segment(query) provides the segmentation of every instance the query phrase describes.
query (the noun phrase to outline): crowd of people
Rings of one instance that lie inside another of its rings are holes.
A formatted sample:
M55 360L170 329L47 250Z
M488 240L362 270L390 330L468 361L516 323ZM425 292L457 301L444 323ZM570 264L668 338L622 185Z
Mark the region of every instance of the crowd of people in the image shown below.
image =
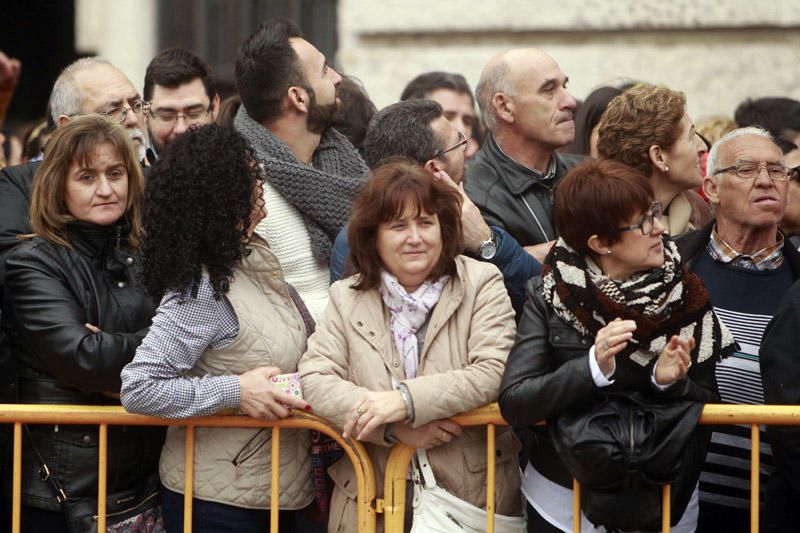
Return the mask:
M694 124L680 89L640 82L598 89L580 103L568 92L568 78L554 58L539 49L504 50L488 60L473 93L463 76L447 72L426 72L409 81L397 102L378 110L356 78L341 75L290 19L263 22L240 46L235 62L236 94L222 99L206 61L186 49L166 49L149 62L141 94L123 72L99 56L81 59L66 67L53 85L46 118L35 122L16 148L9 135L0 164L1 403L121 405L131 412L176 419L233 411L273 421L304 409L328 419L347 438L362 441L376 469L379 498L390 448L400 442L416 449L407 484L406 531L482 531L488 498L485 430L454 424L452 416L496 401L510 426L496 430L496 531L572 531L572 478L582 484L582 532L660 530L662 485L670 484L673 532L750 530L750 427L697 425L704 404L800 404L800 323L800 199L790 195L800 184L800 102L785 98L747 100L730 116ZM108 532L183 531L185 429L115 426L108 429ZM197 428L194 448L193 531L262 531L270 521L271 431L263 429ZM96 531L98 431L94 426L25 426L22 472L23 531ZM280 532L357 532L357 481L350 460L317 433L284 429L278 459ZM770 426L761 432L762 529L793 532L800 517L800 427ZM1 520L8 520L11 496L10 431L0 431ZM0 124L23 66L0 53Z

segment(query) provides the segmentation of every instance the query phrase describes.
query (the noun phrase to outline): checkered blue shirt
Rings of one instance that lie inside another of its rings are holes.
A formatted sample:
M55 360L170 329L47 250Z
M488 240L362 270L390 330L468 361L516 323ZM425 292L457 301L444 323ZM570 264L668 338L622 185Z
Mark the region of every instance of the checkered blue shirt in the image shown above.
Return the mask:
M197 297L193 298L187 293L170 292L162 299L148 333L139 347L133 360L122 371L121 402L131 412L170 418L180 418L210 415L224 409L238 408L240 400L239 378L234 375L193 377L187 375L207 349L217 349L231 344L239 332L239 323L231 304L224 296L219 300L215 300L209 279L204 276L200 281Z

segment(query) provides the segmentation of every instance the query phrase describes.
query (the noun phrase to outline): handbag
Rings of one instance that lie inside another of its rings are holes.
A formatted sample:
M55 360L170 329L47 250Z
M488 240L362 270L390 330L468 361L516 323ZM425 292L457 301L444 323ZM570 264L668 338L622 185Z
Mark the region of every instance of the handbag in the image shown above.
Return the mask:
M583 404L569 409L548 424L553 444L565 467L581 485L581 509L590 522L610 529L631 530L659 530L661 521L662 486L673 484L671 525L675 526L682 516L700 473L702 461L693 461L697 456L704 457L707 438L696 428L704 404L687 400L657 403L636 392L625 393L606 393L593 397L595 401L590 405Z
M438 486L428 460L427 452L420 448L417 452L417 461L422 480L417 472L415 478L415 493L413 509L413 522L411 533L446 533L457 532L482 533L486 531L487 515L486 511L459 498ZM507 516L495 513L495 531L499 533L526 533L527 523L524 517Z

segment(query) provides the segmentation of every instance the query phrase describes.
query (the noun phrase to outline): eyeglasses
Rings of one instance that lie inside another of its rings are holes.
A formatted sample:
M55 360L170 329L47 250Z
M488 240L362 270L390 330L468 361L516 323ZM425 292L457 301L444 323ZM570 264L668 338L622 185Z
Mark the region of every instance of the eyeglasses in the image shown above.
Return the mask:
M656 220L660 220L663 215L661 202L655 201L650 206L647 213L644 215L639 223L627 226L617 228L622 231L630 231L640 229L643 235L649 235L652 231Z
M149 111L150 103L144 100L138 100L129 107L125 106L112 108L101 114L116 122L120 123L124 122L127 116L128 112L132 110L135 114L140 115L148 111Z
M451 151L461 148L462 150L466 150L466 146L469 140L463 132L458 131L458 135L459 139L456 143L451 146L441 150L434 155L433 158L437 158L442 156Z
M751 180L756 178L760 175L762 168L765 168L769 177L773 180L778 181L787 181L791 178L792 171L797 169L790 169L782 165L773 163L743 162L715 171L714 175L733 172L739 178Z
M192 125L197 124L205 118L211 111L211 106L206 109L194 109L182 114L169 110L164 110L150 111L148 115L163 125L174 125L180 117L182 118L187 125Z

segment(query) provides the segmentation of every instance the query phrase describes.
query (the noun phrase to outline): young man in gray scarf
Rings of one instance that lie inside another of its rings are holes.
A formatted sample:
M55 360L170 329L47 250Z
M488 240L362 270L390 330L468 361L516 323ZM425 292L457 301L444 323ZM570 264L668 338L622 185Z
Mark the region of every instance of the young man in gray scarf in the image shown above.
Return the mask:
M328 267L333 240L347 221L351 203L362 186L368 169L356 150L344 136L330 127L340 104L335 92L342 76L328 66L325 56L300 36L299 28L287 19L273 19L265 22L240 45L236 63L236 80L242 103L233 126L248 139L265 171L264 196L269 215L256 229L270 244L281 263L286 280L297 289L315 319L319 318L327 302Z

